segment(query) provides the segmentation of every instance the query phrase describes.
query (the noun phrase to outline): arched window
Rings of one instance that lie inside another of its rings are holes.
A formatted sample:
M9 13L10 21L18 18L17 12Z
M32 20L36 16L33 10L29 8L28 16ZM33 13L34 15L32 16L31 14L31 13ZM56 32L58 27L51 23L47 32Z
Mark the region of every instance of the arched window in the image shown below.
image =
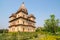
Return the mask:
M23 23L24 25L24 20Z
M19 31L19 28L16 29Z
M17 15L17 19L19 16L20 15Z
M29 27L28 30L29 32Z
M15 31L15 28L12 28L12 31Z
M23 27L23 32L25 30Z
M25 15L22 16L25 17Z
M19 19L18 22L19 24Z

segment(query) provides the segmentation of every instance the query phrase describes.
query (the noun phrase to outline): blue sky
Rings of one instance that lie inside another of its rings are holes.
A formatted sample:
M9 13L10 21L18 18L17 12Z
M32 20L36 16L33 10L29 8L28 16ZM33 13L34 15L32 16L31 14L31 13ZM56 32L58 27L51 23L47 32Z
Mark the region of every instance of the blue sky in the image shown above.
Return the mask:
M36 18L36 25L39 26L43 26L44 22L44 20L49 18L50 14L55 14L56 18L60 19L60 0L0 0L0 30L2 27L2 29L4 28L8 28L8 23L9 25L8 20L9 22L9 17L10 15L18 10L22 3L23 2L24 2L29 14L32 14L30 13L34 14L34 15Z

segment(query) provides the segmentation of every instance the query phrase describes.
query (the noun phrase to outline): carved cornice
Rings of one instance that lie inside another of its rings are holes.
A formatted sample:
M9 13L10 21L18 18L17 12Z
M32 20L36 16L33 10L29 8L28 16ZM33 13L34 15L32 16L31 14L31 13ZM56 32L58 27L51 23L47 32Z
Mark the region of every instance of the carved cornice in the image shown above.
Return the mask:
M19 24L17 25L13 25L9 26L9 28L15 26L15 27L19 26L23 26L32 27L36 28L34 27L36 26L30 25Z
M21 18L26 19L24 20L30 21L36 23L35 21L29 20L28 18L20 17L22 16L19 17L14 19L8 22L12 22Z

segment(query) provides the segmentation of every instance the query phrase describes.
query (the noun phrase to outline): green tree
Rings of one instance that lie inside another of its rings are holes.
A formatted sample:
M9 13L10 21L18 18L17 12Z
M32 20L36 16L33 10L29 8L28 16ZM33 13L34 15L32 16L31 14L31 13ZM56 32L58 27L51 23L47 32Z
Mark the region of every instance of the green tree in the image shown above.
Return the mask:
M50 19L45 20L45 22L44 27L47 29L45 30L52 33L56 33L57 31L57 29L59 25L59 19L55 19L55 15L50 15Z
M38 27L36 30L36 32L41 32L41 27Z
M57 31L60 32L60 27L58 27Z

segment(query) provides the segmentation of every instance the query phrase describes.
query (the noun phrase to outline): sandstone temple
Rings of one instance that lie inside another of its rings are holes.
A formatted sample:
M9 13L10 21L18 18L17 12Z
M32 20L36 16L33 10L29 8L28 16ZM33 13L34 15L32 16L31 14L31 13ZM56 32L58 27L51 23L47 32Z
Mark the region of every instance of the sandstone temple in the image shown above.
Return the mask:
M36 19L34 15L32 14L28 15L28 12L24 4L24 2L23 2L20 7L17 11L18 12L12 13L12 14L9 18L9 32L19 32L17 31L22 32L34 32L36 27L35 26L35 22L36 24L35 19Z

